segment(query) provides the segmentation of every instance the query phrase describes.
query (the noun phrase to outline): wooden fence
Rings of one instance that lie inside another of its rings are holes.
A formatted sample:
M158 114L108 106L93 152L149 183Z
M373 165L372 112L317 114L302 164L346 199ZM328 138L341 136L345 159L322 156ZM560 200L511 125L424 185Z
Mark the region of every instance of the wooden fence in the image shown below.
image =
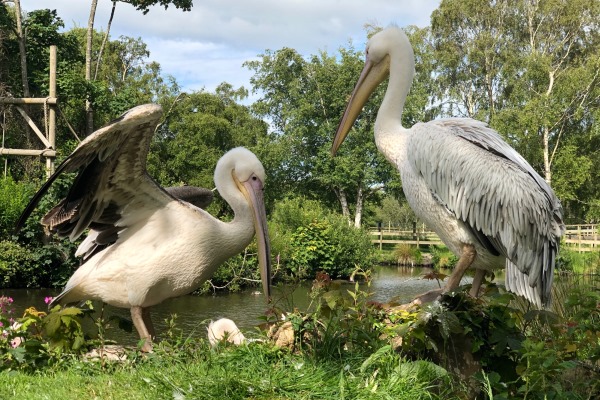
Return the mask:
M419 246L424 245L444 245L436 233L427 229L424 225L413 225L412 230L403 230L394 228L389 226L385 227L375 227L369 228L369 233L372 237L371 243L379 245L380 251L384 244L396 244L400 243L411 244ZM594 224L586 224L584 225L567 225L566 230L561 242L566 247L572 250L581 252L592 251L600 251L600 225Z
M569 248L580 252L591 251L600 251L600 225L594 224L587 224L583 225L567 225L565 233L562 242Z

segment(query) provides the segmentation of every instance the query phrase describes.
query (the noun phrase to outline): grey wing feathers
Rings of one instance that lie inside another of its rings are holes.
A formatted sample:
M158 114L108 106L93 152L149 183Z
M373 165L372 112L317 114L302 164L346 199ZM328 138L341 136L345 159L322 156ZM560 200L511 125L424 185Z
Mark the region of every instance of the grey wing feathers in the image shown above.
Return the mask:
M548 304L555 260L560 238L564 230L561 205L550 187L520 155L501 138L499 134L482 122L469 119L444 119L414 126L415 148L411 160L428 184L436 198L475 233L482 232L489 241L482 243L487 249L491 245L507 258L512 266L507 269L507 287L537 303ZM428 151L427 157L413 156L419 152ZM426 143L437 143L428 148ZM427 147L420 151L416 147Z
M22 214L17 224L17 230L20 229L39 201L59 175L66 172L79 172L66 197L44 216L42 221L51 231L74 240L87 228L96 224L102 224L108 219L110 224L114 223L114 218L108 218L108 213L115 214L115 207L124 207L135 195L134 191L128 192L128 185L141 184L152 182L145 172L146 159L150 141L162 112L159 105L148 104L133 108L105 127L98 130L84 140L80 144L61 164L50 178L34 196Z
M172 196L176 198L187 202L192 204L197 207L204 209L210 205L213 199L213 192L210 190L205 188L185 185L186 186L169 187L165 190Z

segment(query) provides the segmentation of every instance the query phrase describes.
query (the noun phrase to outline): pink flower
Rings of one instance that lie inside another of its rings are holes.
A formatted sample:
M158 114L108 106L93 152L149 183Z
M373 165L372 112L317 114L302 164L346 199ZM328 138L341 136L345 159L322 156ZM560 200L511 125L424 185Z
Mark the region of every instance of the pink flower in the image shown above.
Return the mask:
M49 304L53 299L53 297L48 296L47 298L46 296L44 300L45 304Z

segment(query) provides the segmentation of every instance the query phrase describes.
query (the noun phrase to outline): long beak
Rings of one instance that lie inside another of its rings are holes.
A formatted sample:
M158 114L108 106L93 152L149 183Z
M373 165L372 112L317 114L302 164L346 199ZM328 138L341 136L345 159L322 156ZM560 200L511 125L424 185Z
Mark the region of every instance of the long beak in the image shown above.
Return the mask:
M263 182L253 174L248 180L242 183L246 191L254 213L255 234L257 239L258 253L260 272L264 293L269 301L271 297L271 272L270 243L268 233L267 220L263 197Z
M365 64L358 81L354 89L343 116L333 141L331 152L334 156L358 117L363 107L377 87L389 74L389 56L386 56L383 60L375 64L367 57Z

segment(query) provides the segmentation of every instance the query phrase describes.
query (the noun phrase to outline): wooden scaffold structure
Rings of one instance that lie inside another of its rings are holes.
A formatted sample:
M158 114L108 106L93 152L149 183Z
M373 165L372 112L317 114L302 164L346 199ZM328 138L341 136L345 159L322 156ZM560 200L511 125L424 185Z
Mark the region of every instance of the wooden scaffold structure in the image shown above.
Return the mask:
M56 95L57 50L56 46L50 46L49 91L47 98L26 98L0 97L0 104L5 104L14 105L33 131L44 145L44 149L21 149L5 148L5 133L3 128L2 137L2 141L0 149L0 156L5 155L30 156L41 156L46 158L46 173L49 177L54 171L54 160L56 156L56 109L58 102ZM33 120L29 116L21 105L42 105L44 108L44 131L40 130Z

